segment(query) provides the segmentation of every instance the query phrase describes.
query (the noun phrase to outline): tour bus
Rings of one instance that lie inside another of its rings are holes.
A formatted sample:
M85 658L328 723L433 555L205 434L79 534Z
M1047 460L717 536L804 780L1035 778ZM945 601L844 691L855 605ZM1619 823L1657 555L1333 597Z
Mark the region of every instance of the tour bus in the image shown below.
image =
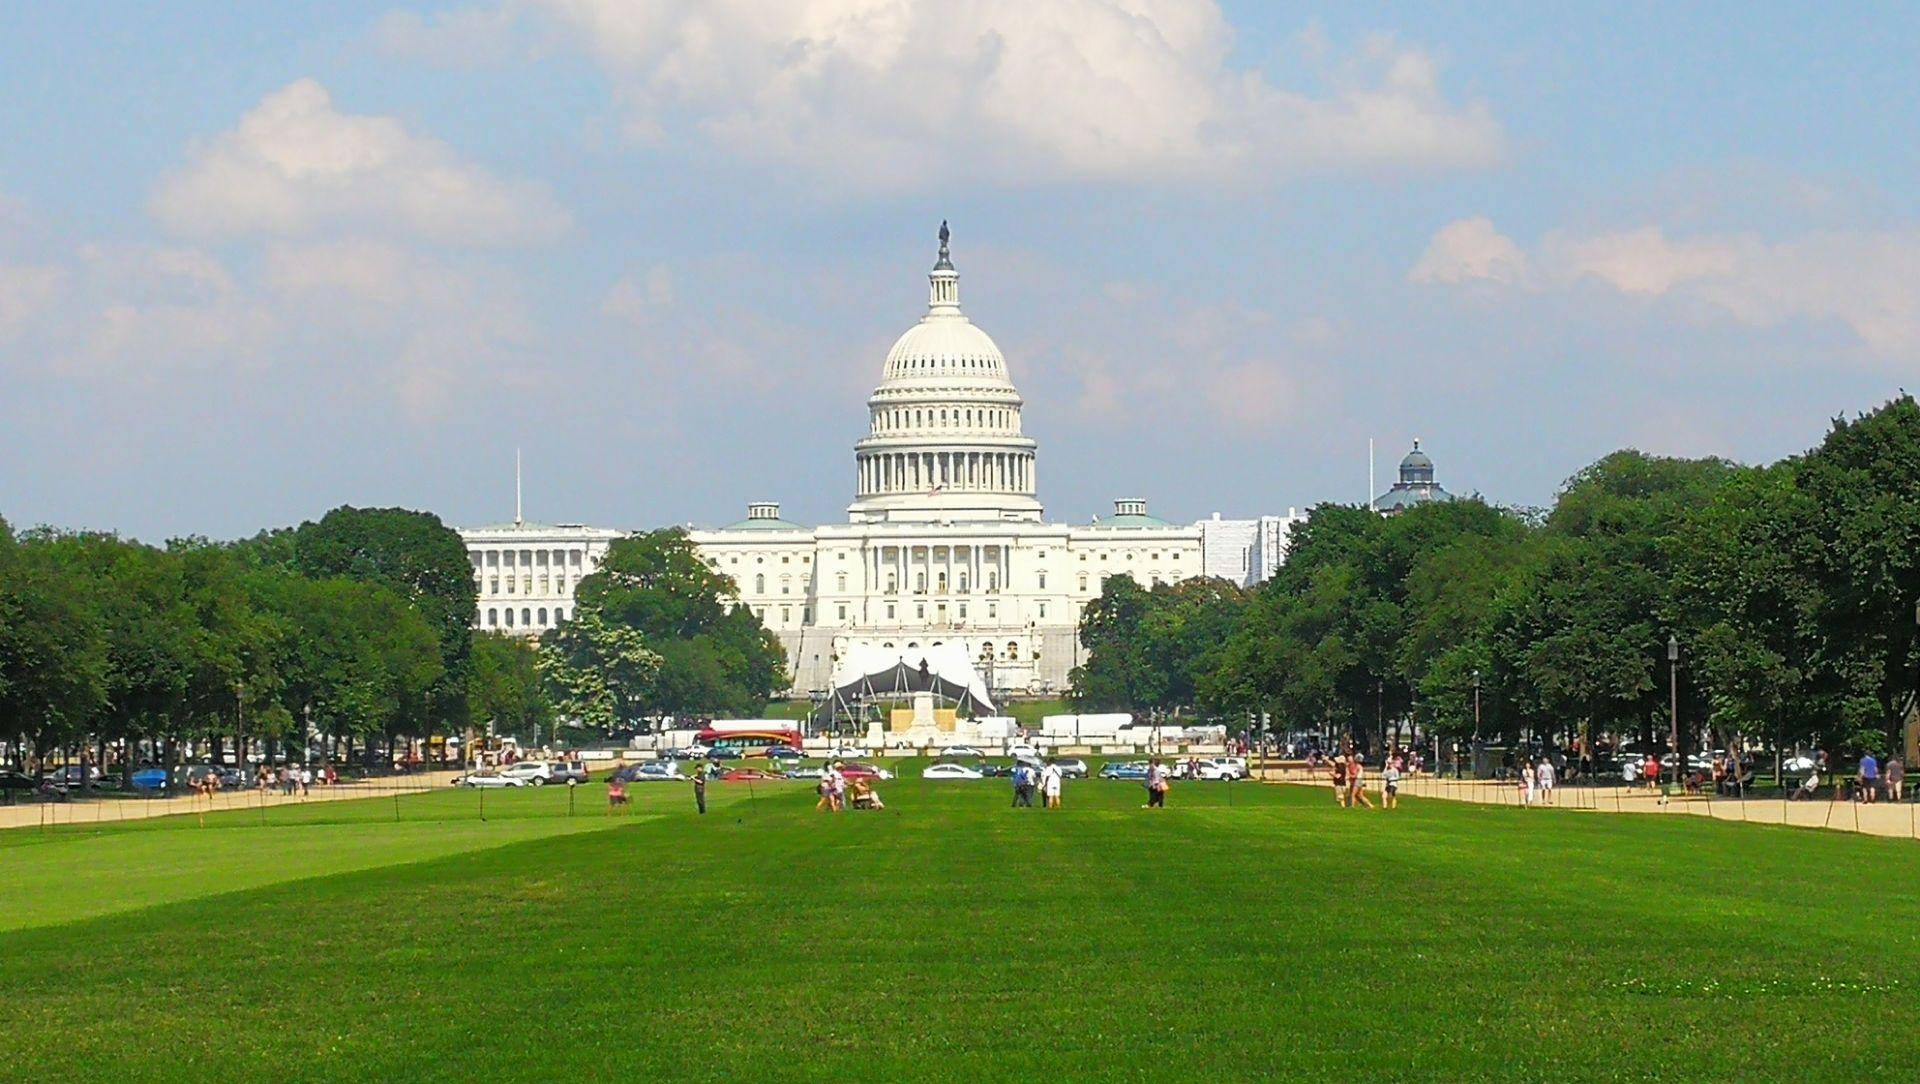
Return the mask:
M728 750L741 757L764 757L776 749L790 749L798 753L802 745L802 734L791 722L782 720L715 720L696 734L696 743L717 750Z

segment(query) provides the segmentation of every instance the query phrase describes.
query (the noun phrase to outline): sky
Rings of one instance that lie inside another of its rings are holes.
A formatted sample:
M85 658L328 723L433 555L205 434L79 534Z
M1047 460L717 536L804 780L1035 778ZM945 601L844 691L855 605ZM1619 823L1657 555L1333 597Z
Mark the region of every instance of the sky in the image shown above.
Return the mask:
M1764 463L1817 444L1832 417L1863 412L1911 385L1920 362L1920 5L1214 3L1209 0L495 0L135 5L73 1L0 7L0 513L12 523L224 538L303 521L341 504L428 508L457 526L510 520L519 448L527 519L629 528L729 522L763 498L807 524L842 520L886 347L923 312L938 223L949 219L966 312L1000 344L1023 396L1049 518L1083 522L1131 496L1175 522L1366 499L1368 439L1377 443L1379 489L1415 437L1435 459L1441 484L1503 504L1543 506L1578 469L1616 448Z

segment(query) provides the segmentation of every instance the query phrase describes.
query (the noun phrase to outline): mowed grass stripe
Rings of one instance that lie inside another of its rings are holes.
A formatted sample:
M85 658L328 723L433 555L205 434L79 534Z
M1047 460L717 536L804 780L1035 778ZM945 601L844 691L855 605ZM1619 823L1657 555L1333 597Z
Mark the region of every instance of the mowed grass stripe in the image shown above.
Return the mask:
M717 786L728 807L696 821L683 794L664 797L660 819L393 867L341 874L0 937L0 991L24 1026L0 1030L4 1062L175 1080L281 1065L332 1079L531 1079L576 1074L696 1079L991 1078L1044 1072L1075 1079L1251 1078L1364 1071L1369 1077L1583 1079L1798 1077L1905 1069L1899 1037L1913 1007L1916 850L1900 841L1658 818L1631 818L1410 802L1398 815L1338 811L1322 791L1263 787L1179 787L1167 812L1140 812L1137 786L1070 784L1064 812L1008 810L1003 786L907 782L883 788L893 809L881 815L812 816L810 794L780 789L749 805ZM1871 868L1890 886L1861 896L1791 890L1806 874ZM120 963L107 970L79 947L111 944ZM148 1063L140 1051L160 1043L169 1057Z

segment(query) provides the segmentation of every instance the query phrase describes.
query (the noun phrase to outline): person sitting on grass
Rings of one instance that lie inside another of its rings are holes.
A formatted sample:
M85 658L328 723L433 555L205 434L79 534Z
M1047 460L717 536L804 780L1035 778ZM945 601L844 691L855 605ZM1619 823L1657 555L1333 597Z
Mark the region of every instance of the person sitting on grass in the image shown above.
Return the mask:
M885 808L877 792L866 778L856 778L850 781L851 807L856 810L880 810Z

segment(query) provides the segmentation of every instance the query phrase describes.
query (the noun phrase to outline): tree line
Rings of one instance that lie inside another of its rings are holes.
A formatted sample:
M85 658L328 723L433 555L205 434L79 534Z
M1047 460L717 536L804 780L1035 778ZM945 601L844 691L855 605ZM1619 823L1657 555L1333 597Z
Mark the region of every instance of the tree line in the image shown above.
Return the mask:
M1320 505L1293 529L1286 561L1271 579L1249 591L1215 580L1143 588L1126 577L1111 578L1081 619L1087 661L1073 673L1076 695L1085 707L1267 721L1276 729L1349 736L1370 747L1395 727L1504 740L1530 737L1564 743L1605 734L1658 744L1669 727L1669 641L1674 645L1683 744L1748 738L1882 752L1897 747L1920 690L1920 406L1904 394L1868 414L1835 420L1819 446L1769 466L1616 451L1572 476L1547 510L1503 509L1474 498L1427 504L1387 517L1360 506Z
M304 524L225 544L194 537L152 546L110 534L39 528L17 532L0 517L0 742L17 768L63 756L131 772L141 760L175 765L188 742L216 762L319 755L345 763L395 756L412 741L483 733L582 741L645 725L665 713L757 713L786 680L780 646L746 607L733 606L734 584L706 567L680 532L667 531L616 541L600 570L580 581L576 619L549 634L544 644L473 630L477 589L460 535L428 512L343 507Z

